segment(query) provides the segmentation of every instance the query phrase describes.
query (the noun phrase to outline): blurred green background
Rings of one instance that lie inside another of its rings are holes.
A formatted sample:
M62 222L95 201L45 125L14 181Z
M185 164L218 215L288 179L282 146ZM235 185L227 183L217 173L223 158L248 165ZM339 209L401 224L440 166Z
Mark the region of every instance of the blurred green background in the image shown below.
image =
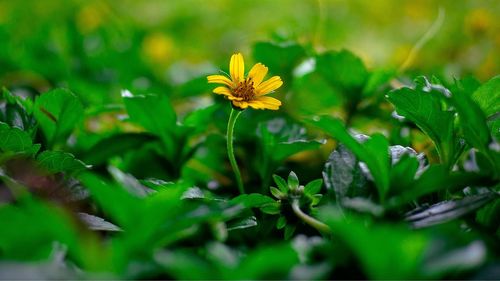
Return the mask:
M268 0L264 1L194 0L172 1L34 1L0 1L0 84L9 88L28 87L40 92L56 86L68 87L80 96L86 104L101 104L118 99L121 89L130 89L139 92L166 92L195 77L200 77L226 67L230 54L241 50L250 61L252 45L259 41L298 42L316 51L347 48L360 56L369 68L399 68L407 59L413 47L434 24L436 32L420 50L406 69L428 75L436 74L451 78L473 75L483 82L500 72L500 22L496 19L500 12L500 1L431 1L425 0L403 1L394 0L364 1L311 0L305 1Z

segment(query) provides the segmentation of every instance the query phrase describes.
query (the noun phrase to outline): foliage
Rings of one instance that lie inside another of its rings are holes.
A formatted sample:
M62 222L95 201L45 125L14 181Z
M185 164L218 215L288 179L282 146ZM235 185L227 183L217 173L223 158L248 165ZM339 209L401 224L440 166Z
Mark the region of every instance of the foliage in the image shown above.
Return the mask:
M227 157L225 134L230 107L226 99L211 94L203 76L213 70L208 68L168 85L146 74L149 84L137 78L133 71L145 71L145 63L138 59L136 46L121 54L96 54L79 62L88 73L78 78L67 76L66 64L49 65L41 54L46 70L29 60L26 64L53 79L61 78L48 89L33 84L13 86L8 80L0 98L0 279L370 279L498 279L500 227L499 75L483 83L471 77L451 81L444 75L419 70L404 72L371 66L349 50L326 50L318 53L311 45L277 36L277 40L256 42L249 54L269 67L269 71L283 78L284 87L275 94L284 102L279 111L243 110L235 130L235 153L248 194L239 194ZM108 61L118 77L116 82L100 67ZM27 46L29 52L45 54L44 47L36 44ZM82 45L75 37L74 47Z

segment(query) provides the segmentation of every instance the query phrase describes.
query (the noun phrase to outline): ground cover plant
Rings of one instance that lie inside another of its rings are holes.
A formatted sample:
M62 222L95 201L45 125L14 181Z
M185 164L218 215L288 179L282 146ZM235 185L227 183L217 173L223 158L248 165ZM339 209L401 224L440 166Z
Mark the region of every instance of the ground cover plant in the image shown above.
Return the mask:
M27 6L43 4L29 3L0 3L9 16L0 13L0 34L11 43L0 46L0 186L0 279L423 279L500 279L500 78L495 55L489 68L462 66L460 73L450 72L450 61L425 61L427 44L439 36L446 8L427 7L437 13L421 38L399 64L369 64L353 51L326 44L318 48L317 38L303 38L279 34L210 52L208 47L198 46L209 66L201 63L188 67L168 57L172 53L182 54L191 50L174 47L176 42L191 42L185 22L196 21L190 12L181 9L190 3L154 4L175 9L180 15L162 33L118 16L119 5L106 2L71 3L66 6L49 0L37 14L35 32L22 31ZM489 25L498 26L485 10L473 10L465 22L474 36L490 36ZM146 4L124 3L125 7L150 7ZM374 7L362 1L365 13ZM328 5L319 0L319 7L328 11ZM322 19L324 27L337 26ZM14 41L25 43L16 48Z

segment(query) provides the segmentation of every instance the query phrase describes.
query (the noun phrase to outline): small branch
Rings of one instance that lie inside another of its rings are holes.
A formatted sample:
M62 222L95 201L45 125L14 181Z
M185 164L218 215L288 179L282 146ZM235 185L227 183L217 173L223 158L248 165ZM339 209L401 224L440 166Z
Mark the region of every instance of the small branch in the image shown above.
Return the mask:
M298 217L306 223L316 229L320 232L326 234L331 234L331 229L325 224L308 215L301 210L299 205L299 201L295 198L292 202L292 208L296 216Z

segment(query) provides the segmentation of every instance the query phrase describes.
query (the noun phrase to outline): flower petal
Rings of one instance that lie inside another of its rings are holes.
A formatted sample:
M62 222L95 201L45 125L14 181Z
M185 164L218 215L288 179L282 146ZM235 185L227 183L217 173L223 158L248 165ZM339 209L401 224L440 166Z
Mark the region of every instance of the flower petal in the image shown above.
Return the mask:
M271 97L261 96L249 102L248 102L250 107L257 109L263 109L278 110L281 105L281 101L277 99Z
M257 96L260 96L265 95L279 88L283 83L280 77L278 76L274 76L262 83L257 87L256 88L255 92Z
M221 86L214 89L213 92L217 94L224 95L227 99L232 100L240 101L244 98L234 96L231 90L223 86Z
M232 103L233 105L242 109L246 109L248 106L248 102L244 101L232 101Z
M243 57L241 53L237 53L232 55L229 68L230 68L230 74L233 81L233 82L237 84L244 79L244 61Z
M228 77L221 75L209 75L211 76L207 76L208 83L214 83L223 84L228 86L231 87L233 83L232 82Z
M253 66L248 75L248 79L252 79L254 84L254 88L258 87L261 83L263 79L267 73L268 72L268 68L264 65L260 63L258 63Z

